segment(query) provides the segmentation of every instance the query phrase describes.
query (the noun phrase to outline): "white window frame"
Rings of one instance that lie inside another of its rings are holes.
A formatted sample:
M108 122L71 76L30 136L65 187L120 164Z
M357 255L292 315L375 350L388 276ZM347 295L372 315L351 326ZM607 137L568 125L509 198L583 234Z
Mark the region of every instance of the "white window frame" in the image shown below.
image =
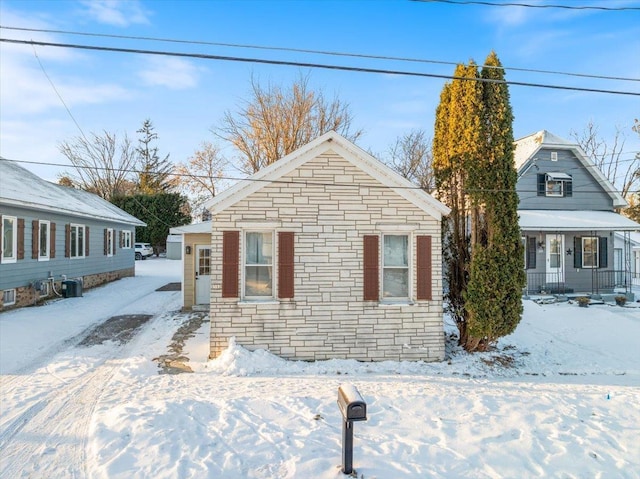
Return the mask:
M0 227L1 229L1 244L2 256L0 260L1 263L16 263L17 261L17 217L14 216L2 215L2 223ZM12 224L10 241L12 246L12 256L5 256L5 248L7 240L7 235L5 229L5 220L9 220Z
M70 224L70 239L69 249L71 258L84 258L86 249L86 226L81 224ZM78 249L78 232L82 229L82 246ZM73 239L75 235L75 252L72 246L74 242ZM78 250L80 254L78 254Z
M242 252L242 290L243 300L252 301L270 301L275 299L277 282L276 274L277 266L276 256L275 233L273 229L252 229L248 230L244 230L242 236L243 245ZM271 235L271 264L256 264L247 262L247 236L250 234L267 234ZM247 278L247 267L271 267L271 295L266 295L252 296L247 294L246 282Z
M38 245L38 261L49 261L50 257L50 237L51 231L50 226L50 222L46 220L40 220L38 227L38 239L37 237ZM44 229L46 238L45 241L45 248L46 254L43 254L42 242L42 238L43 226L46 228Z
M545 175L545 196L550 197L564 197L566 188L565 189L565 184L572 181L572 178L567 177L563 178L554 178L550 172ZM557 188L553 188L557 185L559 185L559 192L553 192Z
M132 232L129 230L122 230L123 237L122 244L122 249L131 249L132 245L131 238L132 240Z
M600 259L599 256L599 237L595 236L588 237L581 237L582 255L582 269L594 269L599 268ZM595 239L595 250L591 254L595 259L595 265L585 265L585 241L591 241Z
M107 256L110 257L114 256L115 252L116 243L115 242L115 230L112 228L108 228L106 237L107 243Z
M16 304L16 289L9 289L7 290L3 290L3 306L11 306L15 304ZM14 298L10 301L7 301L6 299L8 295L10 295Z
M392 233L383 233L380 258L380 297L382 302L408 302L412 296L413 273L412 268L413 263L412 258L412 251L413 239L411 234L404 232L396 232ZM388 266L385 265L385 237L407 237L407 267L394 265ZM407 269L407 296L385 296L384 285L385 271L393 269Z

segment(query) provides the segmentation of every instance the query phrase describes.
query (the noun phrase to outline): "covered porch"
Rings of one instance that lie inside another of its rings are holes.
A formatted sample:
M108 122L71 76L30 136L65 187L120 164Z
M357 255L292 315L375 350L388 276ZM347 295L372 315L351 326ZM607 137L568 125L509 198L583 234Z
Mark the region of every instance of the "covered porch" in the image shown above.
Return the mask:
M634 272L631 233L640 230L640 224L614 212L606 211L520 210L520 224L524 244L527 282L522 294L582 295L598 298L625 294L628 300L633 300L635 296L633 290L634 282L640 282Z

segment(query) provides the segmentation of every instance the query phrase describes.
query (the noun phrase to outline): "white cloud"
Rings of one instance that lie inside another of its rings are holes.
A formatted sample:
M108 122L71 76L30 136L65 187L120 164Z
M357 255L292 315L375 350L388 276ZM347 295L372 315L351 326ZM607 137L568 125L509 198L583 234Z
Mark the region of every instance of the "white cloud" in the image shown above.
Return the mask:
M192 88L196 86L198 82L198 68L190 62L179 58L161 57L153 57L147 59L144 65L138 74L145 84L149 86L163 86L173 90L178 90Z
M150 12L143 9L143 8L138 0L82 0L81 3L85 8L82 13L98 22L119 27L126 27L133 24L148 24Z

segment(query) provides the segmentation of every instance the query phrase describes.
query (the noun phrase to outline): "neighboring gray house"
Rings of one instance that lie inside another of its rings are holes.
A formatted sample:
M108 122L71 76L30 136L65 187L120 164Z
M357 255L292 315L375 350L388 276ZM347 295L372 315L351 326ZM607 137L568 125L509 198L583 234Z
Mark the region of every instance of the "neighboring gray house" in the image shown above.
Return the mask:
M628 261L617 261L614 252L614 235L617 231L628 245L630 232L640 230L640 225L616 212L616 208L626 207L627 203L611 183L593 163L578 145L543 130L515 142L515 163L518 173L517 189L520 200L519 206L520 226L524 240L528 293L582 293L601 294L623 291L631 294L631 267Z
M444 359L441 218L450 212L447 207L335 132L329 132L219 194L206 205L212 216L210 235L210 286L211 357L215 357L227 347L229 338L250 349L263 348L283 357L308 360L347 358L362 360L416 360L435 361ZM194 262L185 255L185 268ZM192 240L185 240L185 250Z
M84 191L53 184L42 179L11 161L0 158L0 233L1 237L0 266L0 310L33 304L42 299L60 294L64 280L78 280L80 287L88 288L123 277L134 275L135 269L134 251L135 227L146 224L96 195Z

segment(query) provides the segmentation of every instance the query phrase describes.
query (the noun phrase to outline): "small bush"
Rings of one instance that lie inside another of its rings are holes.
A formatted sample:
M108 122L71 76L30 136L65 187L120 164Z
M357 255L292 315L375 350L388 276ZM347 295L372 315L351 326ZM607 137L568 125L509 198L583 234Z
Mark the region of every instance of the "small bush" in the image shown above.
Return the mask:
M590 303L590 298L585 296L580 296L582 297L577 297L576 300L580 306L585 307Z

